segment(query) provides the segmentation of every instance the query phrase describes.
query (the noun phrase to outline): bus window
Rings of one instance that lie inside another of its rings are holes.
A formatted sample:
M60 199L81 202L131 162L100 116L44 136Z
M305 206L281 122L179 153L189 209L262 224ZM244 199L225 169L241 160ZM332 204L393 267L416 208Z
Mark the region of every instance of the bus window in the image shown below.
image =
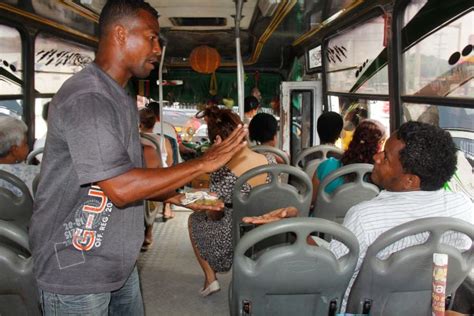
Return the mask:
M9 115L18 118L22 118L23 114L23 109L22 94L24 83L23 84L22 63L22 45L20 33L14 28L0 24L0 95L2 97L0 101L0 115Z
M388 101L366 99L362 99L354 97L349 97L329 96L330 110L341 114L346 121L351 114L358 109L362 109L365 111L358 111L358 119L359 121L363 119L368 118L376 120L382 123L385 128L387 133L391 132L390 131L390 121L389 117L390 113L390 106Z
M469 12L463 15L429 35L413 45L403 54L404 72L404 95L427 96L467 97L474 98L474 83L473 79L474 55L472 47L474 39L474 10ZM423 18L422 7L418 2L408 5L404 19L409 20L411 24L425 24L430 17ZM412 17L417 10L421 18ZM410 27L407 21L405 21L406 28Z
M47 130L47 123L45 119L44 121L44 115L47 115L47 113L43 113L43 111L45 104L52 100L50 99L52 98L36 98L35 101L35 137L36 139L40 139L45 138L45 137ZM35 145L36 148L39 145Z
M474 122L474 109L470 108L464 108L445 106L438 106L426 104L419 104L403 103L404 121L415 120L437 125L450 132L459 150L463 151L466 157L474 168Z
M50 100L65 81L75 73L79 71L94 59L94 53L92 49L87 47L76 44L42 33L36 37L35 44L35 90L37 94L35 101L35 139L43 139L47 130L47 125L43 118L42 114L44 105Z
M35 43L35 90L42 94L51 93L55 93L67 79L93 61L94 57L94 51L90 48L69 42L46 34L40 33L37 37Z
M386 52L384 44L384 18L380 16L369 20L341 34L334 37L329 40L326 47L327 81L327 87L328 91L335 92L377 94L383 94L388 95L388 73L386 61ZM385 55L385 61L382 60Z

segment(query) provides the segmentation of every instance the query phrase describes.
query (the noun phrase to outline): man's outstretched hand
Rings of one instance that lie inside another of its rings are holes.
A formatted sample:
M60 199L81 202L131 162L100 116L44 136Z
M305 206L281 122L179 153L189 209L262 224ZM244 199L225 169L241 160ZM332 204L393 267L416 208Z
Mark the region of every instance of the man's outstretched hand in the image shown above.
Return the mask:
M281 208L267 213L260 216L248 217L244 217L242 218L242 222L252 224L264 224L280 220L284 218L295 217L298 215L298 210L294 207L290 206L290 207Z

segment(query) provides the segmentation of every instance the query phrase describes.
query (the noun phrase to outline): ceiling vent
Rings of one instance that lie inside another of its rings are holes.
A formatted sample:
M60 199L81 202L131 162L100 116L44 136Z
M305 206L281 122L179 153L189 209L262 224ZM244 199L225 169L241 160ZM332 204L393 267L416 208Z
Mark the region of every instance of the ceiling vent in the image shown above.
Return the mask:
M226 26L227 22L226 18L216 17L172 17L168 19L170 20L174 26L187 27L211 27Z
M282 0L259 0L258 3L259 8L263 16L267 17L272 16L275 12L277 8L281 1Z

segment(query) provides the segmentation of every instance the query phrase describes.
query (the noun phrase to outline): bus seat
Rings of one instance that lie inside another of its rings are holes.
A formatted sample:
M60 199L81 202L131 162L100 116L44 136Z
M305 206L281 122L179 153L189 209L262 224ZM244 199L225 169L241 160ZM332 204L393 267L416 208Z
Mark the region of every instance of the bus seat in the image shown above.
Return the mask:
M332 172L325 178L321 182L318 189L317 198L314 210L314 217L322 218L342 223L347 212L351 207L359 203L373 198L378 195L380 189L375 185L364 181L364 177L373 170L373 165L369 164L352 164L342 167ZM331 183L334 179L356 173L356 178L352 181L346 182L337 188L334 192L330 193L325 192L325 187Z
M12 223L0 220L0 235L1 239L0 244L0 315L41 315L41 311L38 296L38 290L35 279L33 275L33 261L31 255L25 258L25 252L20 250L20 248L29 251L28 238L27 232ZM7 245L3 243L4 239L12 242ZM12 244L18 246L18 249L11 247Z
M368 249L363 263L349 295L347 310L349 312L363 311L375 316L380 315L431 315L432 275L433 253L441 253L448 254L448 268L446 296L453 294L467 276L474 263L474 246L472 242L474 238L474 225L459 219L444 217L433 217L415 220L395 227L380 235ZM426 232L430 235L424 243L403 249L390 255L383 259L377 258L377 254L386 247L408 236L417 234ZM459 232L465 234L471 240L471 248L463 252L451 245L445 244L446 240L443 234L447 232Z
M250 148L257 153L263 153L261 154L268 153L273 154L281 158L285 163L285 164L289 165L290 163L288 155L282 150L278 148L270 146L264 145L257 145Z
M33 205L33 199L26 184L20 179L14 175L6 171L0 170L0 179L12 185L20 190L22 196L17 196L10 190L0 186L0 219L5 221L12 222L21 227L27 229L32 215Z
M341 225L327 220L310 218L289 218L257 227L244 236L240 240L234 253L232 282L229 288L229 300L231 315L332 315L339 311L341 302L350 279L354 271L359 254L359 244L354 234ZM294 243L290 245L281 245L265 251L255 260L245 255L248 249L262 240L275 235L284 233L291 233L297 235ZM307 244L307 236L314 232L319 232L333 235L337 239L349 248L349 253L338 259L327 248Z
M161 154L160 145L158 141L153 137L145 133L140 133L140 137L150 142L155 146L157 154L158 154L160 158L161 160Z
M29 153L26 159L26 163L29 165L36 164L38 164L38 161L35 159L37 155L42 154L44 151L44 147L42 147L34 150Z
M270 164L257 167L250 170L241 175L237 180L233 190L233 243L234 249L240 237L241 219L246 216L258 216L270 211L280 208L292 206L298 209L299 215L304 217L308 216L309 208L311 203L312 191L312 185L311 181L303 171L290 165L278 164ZM243 194L241 191L242 186L250 179L261 174L270 174L270 182L253 187L248 194ZM280 179L283 175L289 175L292 179L292 183L297 183L297 185L290 184L285 182Z
M303 150L297 157L294 165L302 169L307 173L310 178L312 178L319 164L330 157L333 157L339 159L343 156L343 150L337 147L329 145L318 145L316 146L310 147Z

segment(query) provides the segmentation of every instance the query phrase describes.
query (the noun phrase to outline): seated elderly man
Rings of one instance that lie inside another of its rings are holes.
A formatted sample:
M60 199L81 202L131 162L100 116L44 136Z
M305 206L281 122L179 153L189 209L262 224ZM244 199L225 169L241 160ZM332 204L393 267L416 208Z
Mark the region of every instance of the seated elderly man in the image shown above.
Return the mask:
M360 254L356 269L347 289L342 306L343 311L351 287L357 275L368 248L382 233L394 227L419 218L443 216L457 218L474 224L474 211L472 201L463 193L443 190L443 186L454 174L456 167L456 148L449 133L436 126L418 122L408 122L401 125L399 129L387 140L384 150L374 155L375 164L371 177L373 182L383 188L379 195L373 199L354 206L347 212L343 225L355 234L360 244ZM420 243L418 236L394 244L384 250L383 256ZM469 249L470 245L458 234L447 235L447 243L454 244L461 249ZM289 216L285 214L273 214L264 218L245 218L244 222L262 223ZM328 246L339 258L347 252L347 247L336 241L332 241Z
M33 180L40 170L39 166L26 165L24 162L29 152L29 147L27 141L27 126L23 121L7 116L0 116L0 170L6 171L15 175L25 182L32 195L32 184ZM8 188L14 193L19 196L21 196L21 192L16 188L4 181L0 180L0 186Z

